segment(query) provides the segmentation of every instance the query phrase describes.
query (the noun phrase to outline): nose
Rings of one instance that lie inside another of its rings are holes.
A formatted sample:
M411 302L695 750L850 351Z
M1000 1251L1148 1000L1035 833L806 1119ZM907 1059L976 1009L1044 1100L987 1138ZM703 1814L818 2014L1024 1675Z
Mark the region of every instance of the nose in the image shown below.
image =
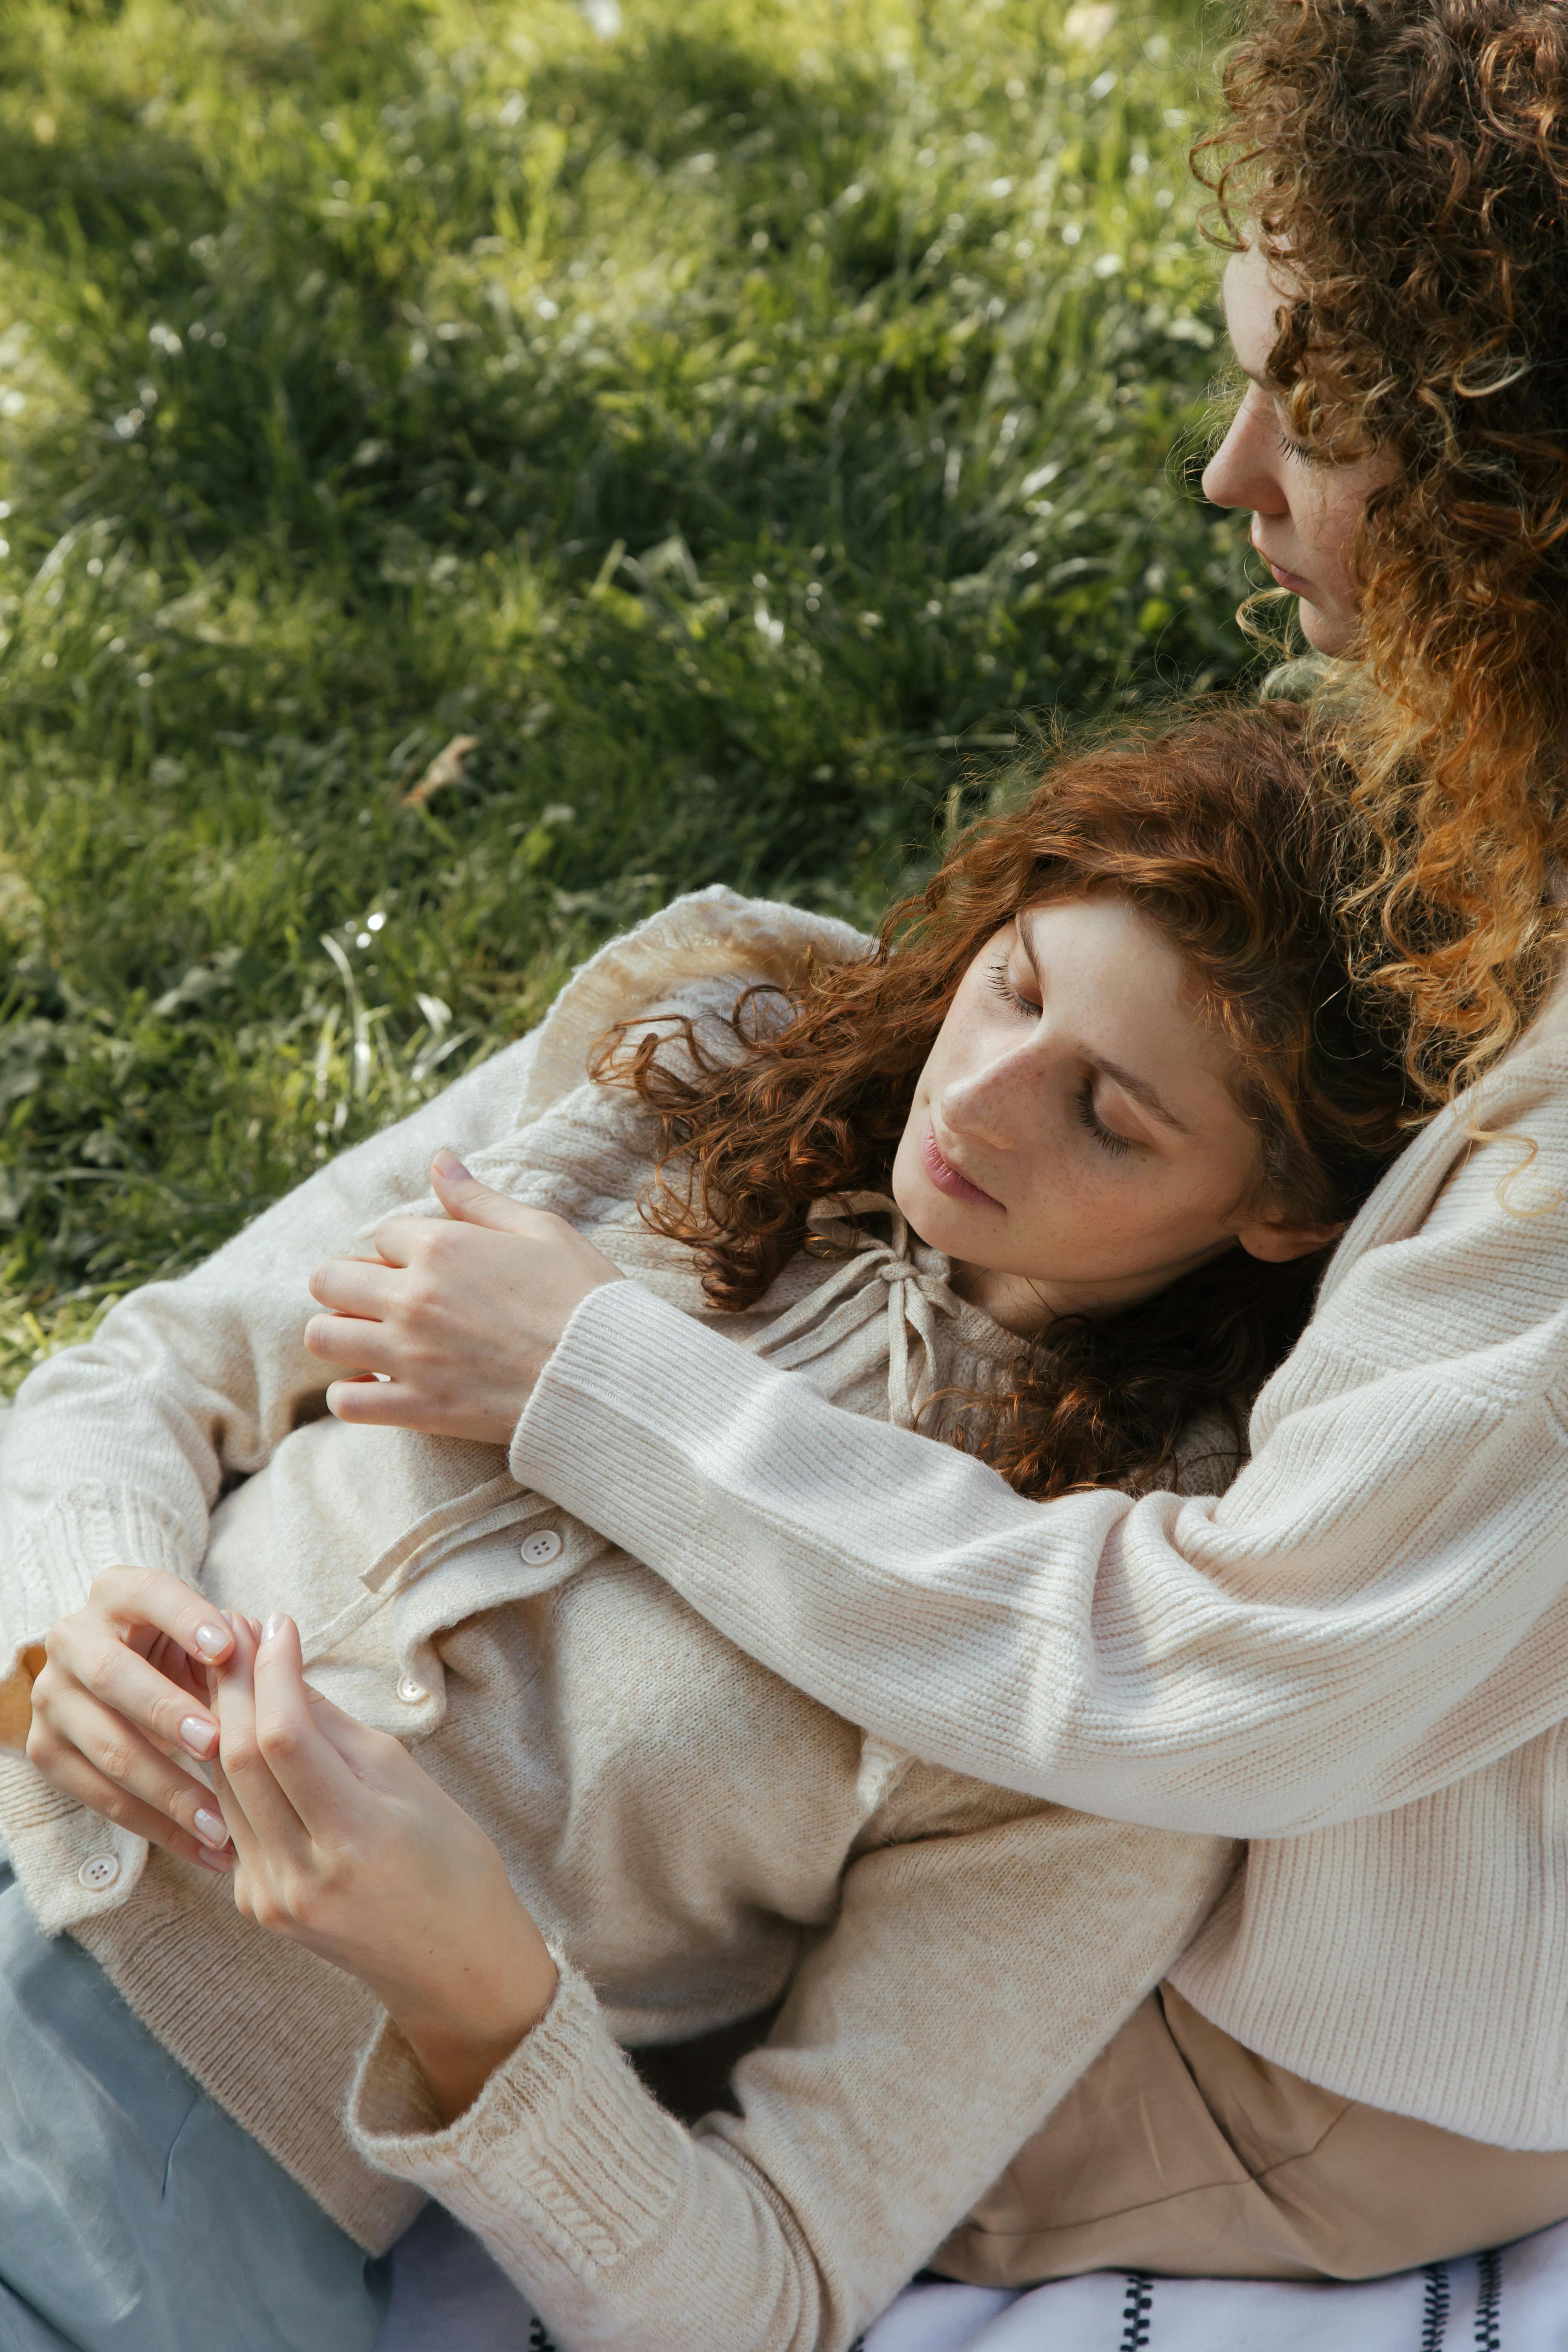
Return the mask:
M943 1088L937 1107L943 1125L955 1139L969 1140L1000 1152L1014 1150L1026 1116L1026 1108L1039 1086L1043 1061L1042 1042L1037 1033L1035 1038L1001 1053L982 1066L950 1081Z
M1278 425L1253 392L1249 392L1238 409L1225 437L1203 473L1201 486L1205 499L1221 508L1246 509L1265 516L1287 515L1290 504L1283 483Z

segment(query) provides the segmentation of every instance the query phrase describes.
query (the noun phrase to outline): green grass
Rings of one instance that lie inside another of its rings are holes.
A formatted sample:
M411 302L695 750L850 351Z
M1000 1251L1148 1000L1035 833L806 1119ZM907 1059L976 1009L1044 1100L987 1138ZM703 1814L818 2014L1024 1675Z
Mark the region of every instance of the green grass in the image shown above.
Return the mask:
M1203 507L1173 450L1194 446L1216 357L1215 257L1199 242L1184 154L1213 71L1195 5L1076 6L1026 0L625 0L625 12L549 0L14 0L0 18L0 1379L86 1327L107 1296L198 1256L318 1161L535 1019L574 959L678 890L721 879L869 919L987 790L1021 719L1101 714L1180 685L1238 676L1242 536ZM454 736L478 739L458 776L417 806L404 797Z

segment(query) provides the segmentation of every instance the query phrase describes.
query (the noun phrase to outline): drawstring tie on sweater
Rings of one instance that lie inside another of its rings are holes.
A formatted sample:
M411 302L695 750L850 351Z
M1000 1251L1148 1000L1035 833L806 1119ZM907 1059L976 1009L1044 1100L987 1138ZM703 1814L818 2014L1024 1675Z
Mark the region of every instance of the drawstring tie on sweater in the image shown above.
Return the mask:
M758 1351L782 1369L796 1369L837 1349L841 1343L881 1314L887 1318L889 1415L894 1425L914 1430L936 1384L938 1316L957 1317L961 1304L949 1286L951 1262L942 1254L918 1244L912 1253L907 1221L889 1197L877 1192L848 1195L843 1206L853 1214L887 1213L890 1223L890 1240L885 1244L861 1232L853 1232L854 1252L773 1324ZM832 1237L852 1237L842 1217L816 1222L814 1230ZM917 1382L911 1357L911 1334L921 1351L921 1375Z

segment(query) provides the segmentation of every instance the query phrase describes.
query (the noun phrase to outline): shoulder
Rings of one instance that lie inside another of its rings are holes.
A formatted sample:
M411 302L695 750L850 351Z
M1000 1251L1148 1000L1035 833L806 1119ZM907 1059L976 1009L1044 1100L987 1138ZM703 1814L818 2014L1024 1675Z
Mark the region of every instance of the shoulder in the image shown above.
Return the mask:
M1503 1416L1563 1390L1568 1360L1568 1052L1542 1044L1514 1054L1476 1088L1449 1105L1409 1146L1370 1198L1334 1255L1307 1331L1258 1400L1251 1433L1254 1453L1287 1416L1394 1376L1403 1380L1412 1411L1438 1414L1462 1394L1487 1416Z
M730 1010L740 989L761 983L788 988L814 958L834 961L854 961L871 952L872 940L842 921L779 902L745 898L722 885L677 899L632 930L613 940L574 972L539 1029L524 1095L523 1117L536 1117L583 1082L589 1055L599 1035L615 1024L665 1010L684 1010L698 1014Z

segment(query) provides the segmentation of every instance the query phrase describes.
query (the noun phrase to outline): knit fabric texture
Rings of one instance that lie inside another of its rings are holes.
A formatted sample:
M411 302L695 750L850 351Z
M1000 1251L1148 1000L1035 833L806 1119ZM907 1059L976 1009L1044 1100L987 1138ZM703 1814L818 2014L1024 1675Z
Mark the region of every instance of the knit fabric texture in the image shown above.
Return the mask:
M998 1379L1017 1343L951 1290L946 1261L911 1240L888 1202L862 1201L858 1244L847 1260L801 1253L751 1314L707 1309L689 1257L640 1221L653 1123L631 1096L585 1082L586 1053L607 1022L672 1004L723 1042L722 1018L748 983L787 979L808 951L862 952L841 925L714 892L678 904L584 968L535 1037L499 1055L402 1125L331 1164L187 1277L142 1290L26 1382L0 1447L0 1622L10 1658L79 1602L97 1569L131 1560L174 1570L225 1605L296 1616L313 1682L361 1718L395 1732L485 1828L563 1963L552 2008L457 2124L441 2129L413 2055L360 1985L238 1917L228 1887L56 1796L16 1753L0 1760L0 1821L37 1918L88 1947L166 2047L367 2247L384 2246L430 2192L477 2230L563 2345L642 2352L841 2352L942 2240L1168 1966L1211 1906L1235 1857L1227 1840L1107 1823L920 1761L747 1657L626 1549L515 1475L502 1449L339 1424L321 1412L327 1370L301 1345L311 1266L369 1238L389 1213L439 1213L425 1188L430 1154L445 1142L490 1185L571 1219L636 1279L610 1286L710 1336L731 1368L773 1361L837 1419L913 1420L924 1397ZM784 1996L777 2024L737 2075L742 2112L683 2128L645 2090L622 2052L741 2021ZM655 1406L674 1375L655 1366L644 1402Z
M1561 997L1498 1073L1433 1121L1388 1172L1336 1251L1305 1337L1257 1401L1249 1462L1222 1497L1094 1492L1032 1505L981 1464L867 1419L826 1412L806 1383L731 1350L643 1288L607 1285L583 1303L524 1413L510 1453L515 1473L625 1542L737 1643L833 1708L932 1761L1089 1812L1251 1841L1246 1867L1171 1977L1184 1995L1249 2049L1327 2089L1509 2148L1568 2148L1568 1939L1563 1935L1568 1797L1568 1020Z

